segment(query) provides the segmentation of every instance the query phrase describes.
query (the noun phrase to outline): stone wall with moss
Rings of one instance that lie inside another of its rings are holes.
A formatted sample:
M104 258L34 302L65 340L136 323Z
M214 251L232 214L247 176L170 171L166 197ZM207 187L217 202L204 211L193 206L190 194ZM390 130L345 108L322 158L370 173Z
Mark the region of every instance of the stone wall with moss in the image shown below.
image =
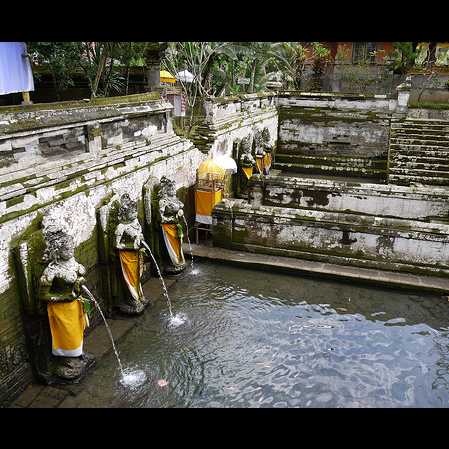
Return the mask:
M206 157L191 141L177 136L171 126L171 105L152 94L147 94L85 103L35 105L18 111L13 108L0 108L0 145L7 149L21 145L23 155L0 169L0 404L5 404L24 388L32 376L24 329L22 297L13 256L19 244L33 235L40 235L40 225L43 214L55 207L61 207L71 219L78 261L86 266L88 283L104 303L104 288L101 284L101 265L99 261L97 211L111 195L127 192L142 203L142 187L150 176L167 176L176 181L178 192L187 201L191 200L190 191L196 179L196 168ZM64 139L58 136L68 135L74 131L84 139L85 148L81 151L69 152ZM54 157L46 157L41 146L51 134L56 141ZM193 205L187 204L186 209L191 210Z
M445 188L429 186L403 186L374 184L366 182L362 183L321 179L312 179L271 175L263 179L253 176L249 183L249 190L257 188L261 189L263 193L262 204L268 206L276 206L300 209L310 209L334 212L343 212L377 216L401 218L425 221L449 222L449 191Z
M252 136L256 131L267 127L270 133L270 141L273 147L276 147L278 131L278 113L276 105L276 93L268 92L269 93L245 94L236 96L213 98L203 102L201 120L197 120L196 128L191 138L197 147L211 157L222 155L232 156L234 142L238 141L250 134Z
M279 132L275 168L301 173L359 177L385 180L387 175L387 164L390 121L397 108L397 100L388 98L384 95L369 96L365 95L323 94L310 94L298 92L282 93L278 96L279 119Z
M329 263L445 277L449 274L449 225L444 223L430 223L414 220L383 217L341 212L334 212L267 206L252 206L246 200L225 200L215 207L213 213L213 245L240 250L293 257Z

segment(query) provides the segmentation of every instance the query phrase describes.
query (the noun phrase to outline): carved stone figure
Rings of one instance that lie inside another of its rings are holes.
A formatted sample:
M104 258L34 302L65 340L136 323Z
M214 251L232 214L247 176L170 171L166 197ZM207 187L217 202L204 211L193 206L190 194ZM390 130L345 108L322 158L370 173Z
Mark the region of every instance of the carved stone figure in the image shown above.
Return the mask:
M272 147L270 143L270 133L267 127L266 127L262 130L261 137L261 142L264 153L265 151L264 158L264 173L265 175L269 175L271 169L272 163Z
M238 163L237 186L236 185L237 196L242 197L247 197L247 187L249 178L252 176L254 167L256 166L256 161L251 153L251 139L249 135L242 139L239 145Z
M158 196L157 209L163 243L160 254L164 265L164 271L168 274L177 274L181 272L186 268L186 264L182 248L183 234L183 218L184 214L183 209L184 205L176 196L176 186L175 182L163 176L160 181Z
M89 325L88 312L92 306L81 294L81 287L85 282L84 276L85 268L74 259L74 240L64 228L64 224L53 217L44 217L43 224L43 234L47 248L43 259L49 261L40 278L39 287L39 299L46 302L52 342L51 347L52 356L51 373L66 382L78 380L84 373L87 368L93 364L94 360L93 356L83 352L84 329Z
M117 252L122 274L122 297L117 306L122 313L133 314L138 314L142 312L149 301L145 297L142 290L141 279L144 265L143 258L144 250L141 245L144 240L142 229L137 217L137 202L133 200L126 193L121 196L117 217L118 223L114 235L114 246Z
M260 175L264 175L265 173L265 168L264 170L265 162L265 154L263 142L262 133L261 131L257 131L254 135L254 139L253 144L256 163L257 168Z

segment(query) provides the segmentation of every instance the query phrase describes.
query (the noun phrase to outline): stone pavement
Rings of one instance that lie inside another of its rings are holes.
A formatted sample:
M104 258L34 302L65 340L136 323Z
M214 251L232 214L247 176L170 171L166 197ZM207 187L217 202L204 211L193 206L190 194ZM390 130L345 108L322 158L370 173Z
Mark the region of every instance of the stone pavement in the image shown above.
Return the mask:
M86 398L89 394L85 389L85 385L89 377L89 372L85 379L78 384L70 385L56 385L48 386L40 384L36 382L31 383L17 399L10 406L10 408L71 408L86 403ZM84 346L85 350L96 357L97 367L102 357L112 351L111 342L104 324L100 323L85 337ZM139 317L119 317L112 319L107 319L115 342L119 341L126 334L139 322ZM146 297L153 298L157 300L163 299L160 280L157 278L150 278L143 286L143 290ZM176 281L176 279L164 279L168 290ZM92 406L95 406L94 399L89 397Z
M367 282L383 286L430 292L447 295L449 291L449 279L438 277L426 276L372 269L338 265L333 264L286 257L230 250L211 246L192 244L193 256L206 259L231 263L257 269L267 269L302 274L312 274L334 278L342 278L362 282ZM189 245L183 245L185 255L190 255Z

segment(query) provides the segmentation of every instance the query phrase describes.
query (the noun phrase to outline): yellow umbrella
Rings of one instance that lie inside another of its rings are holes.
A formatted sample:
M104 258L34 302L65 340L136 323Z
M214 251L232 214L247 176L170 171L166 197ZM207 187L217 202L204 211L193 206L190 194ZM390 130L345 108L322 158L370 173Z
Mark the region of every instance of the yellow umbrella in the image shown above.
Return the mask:
M202 162L198 168L198 179L208 179L212 178L216 179L223 180L225 176L225 170L212 159L207 159L206 161Z
M176 83L176 78L169 72L165 70L161 70L160 73L160 82L169 83Z

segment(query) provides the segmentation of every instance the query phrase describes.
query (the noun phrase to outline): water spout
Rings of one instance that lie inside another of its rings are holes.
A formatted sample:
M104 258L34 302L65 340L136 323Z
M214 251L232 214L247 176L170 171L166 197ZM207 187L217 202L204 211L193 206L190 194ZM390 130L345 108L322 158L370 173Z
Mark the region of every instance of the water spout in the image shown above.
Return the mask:
M146 376L144 372L140 370L132 371L128 370L125 372L122 365L112 334L111 330L101 309L98 303L93 295L88 288L84 285L82 285L82 288L86 293L94 304L98 310L103 320L112 344L113 349L119 366L121 377L121 384L132 388L137 386L141 384L146 380Z
M142 244L149 253L156 267L163 289L165 297L166 297L170 316L170 324L175 327L181 325L186 321L185 318L180 315L173 316L171 303L166 286L163 278L158 264L148 244L144 241L142 241Z
M195 271L194 266L194 261L192 248L190 238L189 239L188 225L186 220L185 215L183 215L183 219L186 227L186 234L189 246L190 253L191 257L191 273L195 275L196 273L197 275L197 271Z
M112 333L104 315L98 303L93 295L88 288L84 285L82 285L82 288L86 293L97 308L103 320L111 341L114 352L116 356L122 378L124 378L125 377L124 372L120 358L113 339Z
M149 253L156 267L161 283L162 284L165 297L166 297L170 315L171 319L173 318L171 303L165 283L163 278L158 264L148 244L144 241L142 241L142 243L145 248Z

